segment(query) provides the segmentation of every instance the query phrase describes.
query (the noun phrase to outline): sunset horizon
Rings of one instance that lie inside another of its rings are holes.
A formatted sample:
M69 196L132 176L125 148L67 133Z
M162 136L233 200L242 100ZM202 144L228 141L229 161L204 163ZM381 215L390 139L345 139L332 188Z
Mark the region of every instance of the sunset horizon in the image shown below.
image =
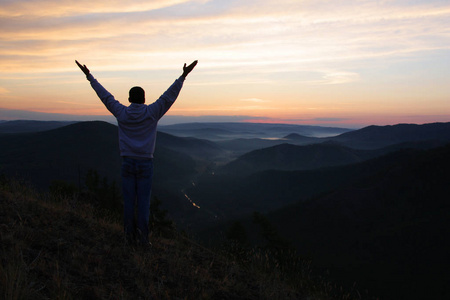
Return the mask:
M237 2L194 0L135 1L131 4L120 1L100 1L88 6L86 1L7 1L0 6L0 20L3 29L0 35L0 120L18 119L16 112L41 113L41 117L72 116L105 116L109 114L97 97L76 65L75 60L88 66L95 78L123 104L128 105L127 94L130 87L138 85L145 89L148 104L156 100L181 73L183 64L198 60L198 66L186 81L179 98L164 118L171 119L210 119L250 122L300 124L347 127L409 123L419 124L450 121L449 87L450 67L450 36L449 29L450 5L444 1L406 1L360 2L356 5L351 1L241 1Z

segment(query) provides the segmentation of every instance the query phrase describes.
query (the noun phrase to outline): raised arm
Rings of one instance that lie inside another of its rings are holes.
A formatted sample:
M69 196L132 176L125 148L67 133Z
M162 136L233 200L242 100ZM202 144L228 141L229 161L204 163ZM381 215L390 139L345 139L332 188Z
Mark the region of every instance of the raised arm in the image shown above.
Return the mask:
M113 95L102 86L92 75L86 65L81 65L78 61L74 60L78 66L86 76L92 87L98 96L109 111L117 118L122 112L126 107L116 100Z
M185 78L186 78L186 77L194 68L197 65L198 61L196 60L188 66L186 66L186 62L183 67L183 72L181 76Z

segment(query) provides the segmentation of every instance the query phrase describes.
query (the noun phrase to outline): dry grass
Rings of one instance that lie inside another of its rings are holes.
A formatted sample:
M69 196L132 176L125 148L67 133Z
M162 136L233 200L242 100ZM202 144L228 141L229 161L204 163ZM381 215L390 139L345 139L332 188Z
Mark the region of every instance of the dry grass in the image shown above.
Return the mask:
M263 253L253 253L243 266L241 261L221 253L211 251L182 236L176 234L174 238L151 237L153 246L151 250L126 246L123 241L121 224L108 218L98 216L91 205L62 198L56 199L36 193L20 184L8 182L0 184L0 297L7 299L331 299L331 293L327 291L326 284L321 283L316 287L305 272L305 265L299 268L299 273L294 280L286 278Z

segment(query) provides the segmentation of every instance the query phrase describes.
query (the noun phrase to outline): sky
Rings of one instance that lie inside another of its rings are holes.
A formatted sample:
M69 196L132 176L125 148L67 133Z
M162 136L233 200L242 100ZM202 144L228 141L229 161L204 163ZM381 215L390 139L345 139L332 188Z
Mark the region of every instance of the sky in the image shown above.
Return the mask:
M427 0L369 1L351 0L157 0L153 1L83 0L44 0L38 1L0 0L0 119L35 118L53 119L62 118L101 118L109 115L74 60L87 65L94 77L122 103L128 105L128 91L133 86L142 86L146 91L147 104L153 102L181 75L183 64L198 60L198 65L188 77L177 101L161 122L217 120L303 124L350 127L412 123L450 122L450 2Z

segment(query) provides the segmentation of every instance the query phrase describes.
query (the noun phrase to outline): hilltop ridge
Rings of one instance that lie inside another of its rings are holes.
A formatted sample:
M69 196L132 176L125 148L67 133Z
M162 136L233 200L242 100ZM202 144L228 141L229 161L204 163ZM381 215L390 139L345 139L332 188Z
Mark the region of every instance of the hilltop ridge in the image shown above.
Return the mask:
M175 232L169 237L151 236L153 246L150 250L124 244L120 222L99 213L91 204L71 198L39 194L16 182L12 182L3 177L0 181L0 240L1 244L0 265L0 294L7 299L174 299L298 299L306 296L310 299L338 299L332 287L323 281L314 281L308 277L307 269L300 270L301 275L295 284L283 278L276 265L272 267L261 255L257 264L248 263L243 265L223 252L210 250ZM259 270L265 266L271 272Z

